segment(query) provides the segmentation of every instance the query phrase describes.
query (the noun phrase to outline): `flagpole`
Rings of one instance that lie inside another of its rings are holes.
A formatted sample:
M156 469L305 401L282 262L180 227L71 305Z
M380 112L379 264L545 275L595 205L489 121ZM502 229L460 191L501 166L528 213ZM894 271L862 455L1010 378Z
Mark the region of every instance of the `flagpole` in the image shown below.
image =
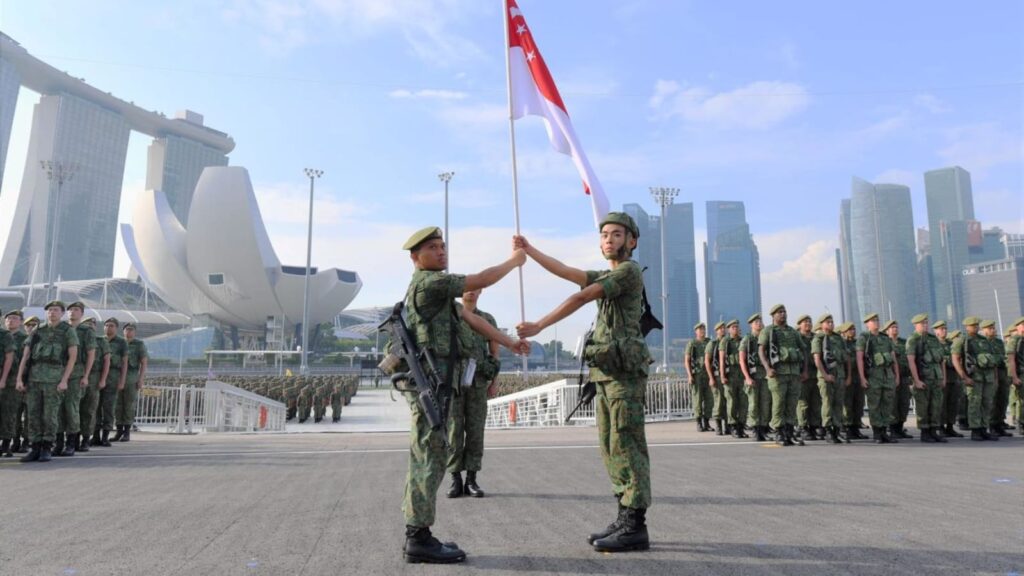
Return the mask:
M511 150L512 182L514 211L514 219L515 235L521 235L517 166L513 103L512 82L510 64L510 20L509 5L507 0L501 0L504 26L506 75L507 85L510 144ZM521 266L517 269L518 275L521 322L526 322L523 270ZM522 360L524 381L527 377L528 373L528 356L524 355Z

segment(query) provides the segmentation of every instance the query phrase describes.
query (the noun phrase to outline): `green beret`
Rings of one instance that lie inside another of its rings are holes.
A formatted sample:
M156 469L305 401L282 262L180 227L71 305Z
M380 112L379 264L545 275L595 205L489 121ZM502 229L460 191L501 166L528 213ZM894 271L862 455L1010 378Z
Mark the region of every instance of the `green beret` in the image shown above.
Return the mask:
M928 321L928 315L925 313L921 313L912 317L911 322L912 324L916 324Z
M135 323L133 322L126 322L123 327L124 330L131 329L135 330L137 328Z
M716 331L721 328L725 328L726 326L724 322L720 321L719 322L715 324L714 328Z
M44 310L48 309L54 306L61 308L62 312L66 310L66 306L61 300L55 300L50 302L45 305Z
M748 324L751 324L757 320L759 320L762 318L760 313L755 313L748 318L747 321Z
M795 324L799 324L805 321L811 321L811 317L806 314L804 314L797 318Z
M868 315L864 316L863 321L863 323L866 323L872 320L877 320L878 318L878 314L876 313L869 313Z
M605 224L617 224L623 226L633 234L634 238L639 239L639 229L634 219L629 215L623 212L609 212L601 221L598 227L599 232Z
M738 319L734 318L729 320L726 324L726 328L728 328L734 325L738 326L739 324Z
M76 301L68 305L68 309L75 308L77 308L84 312L85 308L86 308L84 304L80 301Z
M963 333L959 330L955 330L947 334L947 338L951 340L958 338Z
M931 328L934 329L945 328L947 325L945 321L943 320L939 320L932 324Z
M824 313L826 314L822 314L817 320L817 323L819 326L828 320L832 320L833 316L829 313Z
M1024 316L1018 318L1013 322L1011 326L1015 327L1019 325L1024 324Z
M429 240L436 239L443 239L442 231L439 227L431 226L419 230L410 236L402 248L404 250L415 250L423 243Z
M702 328L706 328L705 324L702 322L698 322L695 326L694 324L693 330L695 331Z
M965 326L977 325L980 324L980 318L973 316L969 316L963 320L962 324Z
M888 331L889 328L893 326L898 326L898 323L894 320L890 320L882 327L882 331Z
M992 320L986 320L980 323L980 328L985 328L994 327L996 323Z
M91 324L95 326L96 321L94 317L88 317L83 319L81 323L84 324Z
M837 329L840 334L847 332L855 327L852 322L845 322L840 324Z
M777 312L785 310L785 306L782 304L775 304L777 305L772 306L769 313L770 315L774 316Z
M114 317L110 317L104 321L104 324L113 324L115 327L119 326L119 321Z
M3 317L7 318L6 317L16 316L20 318L24 318L23 313L21 310L11 310Z
M24 324L29 325L38 325L39 323L39 318L34 315L29 317L25 320Z

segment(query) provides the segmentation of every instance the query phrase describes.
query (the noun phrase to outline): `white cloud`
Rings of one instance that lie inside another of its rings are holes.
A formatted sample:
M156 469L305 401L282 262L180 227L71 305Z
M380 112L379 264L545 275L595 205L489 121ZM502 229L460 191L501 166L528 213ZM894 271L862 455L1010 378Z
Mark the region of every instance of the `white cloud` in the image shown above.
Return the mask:
M902 169L888 169L877 175L872 181L875 183L900 184L907 186L913 189L919 187L923 181L922 172Z
M952 111L952 109L948 104L931 94L919 94L914 99L914 104L924 109L933 114L942 114Z
M988 169L1004 164L1024 162L1024 142L1019 131L1015 134L998 123L990 122L955 127L946 132L947 145L937 153L948 163L962 166L975 175L984 174Z
M778 302L787 304L803 313L816 314L827 310L838 311L839 304L834 251L837 243L835 230L806 227L798 227L755 236L760 256L762 276L762 304L766 307Z
M806 109L810 102L810 97L804 87L798 84L778 81L758 81L728 92L715 92L703 87L684 88L675 81L658 80L649 103L661 118L680 118L690 123L711 124L723 128L754 129L767 129L778 125Z
M835 242L824 240L818 240L806 245L801 253L795 258L783 261L781 267L763 275L764 282L789 282L794 281L818 283L832 283L835 279L836 270L834 253Z
M406 89L397 89L390 92L389 97L397 99L423 99L446 100L463 100L469 96L464 92L440 89L422 89L413 91Z

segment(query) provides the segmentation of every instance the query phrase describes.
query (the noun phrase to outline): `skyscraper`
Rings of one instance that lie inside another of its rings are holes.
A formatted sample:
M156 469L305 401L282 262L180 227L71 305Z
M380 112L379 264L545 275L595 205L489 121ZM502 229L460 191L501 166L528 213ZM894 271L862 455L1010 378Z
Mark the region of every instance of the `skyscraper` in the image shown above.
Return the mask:
M0 52L0 185L2 185L10 135L20 86L20 76L14 65L7 61Z
M850 207L851 252L854 274L853 278L859 307L857 323L868 313L878 313L883 322L893 319L907 325L911 316L919 312L916 282L916 264L913 220L909 187L893 184L875 184L853 177Z
M970 174L960 166L954 166L925 172L925 188L929 225L932 278L931 277L935 299L932 315L956 323L962 319L960 293L961 269L970 262L968 245L972 237L966 232L973 226L966 223L975 221Z
M839 224L840 223L839 258L838 262L840 291L841 295L842 317L843 321L857 322L859 314L859 308L855 283L855 274L853 265L851 229L851 202L848 198L841 201Z
M706 205L707 214L708 238L705 248L705 270L707 301L708 323L712 324L735 317L743 323L750 314L761 311L761 292L759 255L745 218L745 208L743 202L721 201L708 201Z
M215 148L196 140L172 134L153 139L148 151L148 161L146 183L146 189L163 191L175 215L183 225L187 225L192 196L197 182L204 168L212 166L227 166L228 158L223 150ZM204 128L202 115L189 111L184 111L178 114L176 120Z
M632 258L644 269L643 277L648 298L654 314L659 318L664 318L661 299L661 255L660 216L650 216L639 204L632 203L623 205L623 211L631 216L636 221L640 235L640 240ZM661 330L654 330L646 338L649 345L661 346L663 335Z

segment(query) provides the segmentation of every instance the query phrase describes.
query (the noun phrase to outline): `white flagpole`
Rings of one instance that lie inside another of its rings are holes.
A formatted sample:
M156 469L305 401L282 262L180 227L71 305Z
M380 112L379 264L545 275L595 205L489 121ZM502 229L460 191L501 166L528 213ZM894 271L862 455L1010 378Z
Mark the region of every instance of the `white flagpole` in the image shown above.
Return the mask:
M510 20L509 5L507 0L501 0L503 14L505 45L505 53L509 122L509 127L511 154L515 235L521 235L518 184L513 104L513 91L510 64ZM518 267L518 275L521 319L522 323L526 321L523 272L522 267ZM523 366L523 378L526 379L528 374L528 358L524 355L522 362Z

